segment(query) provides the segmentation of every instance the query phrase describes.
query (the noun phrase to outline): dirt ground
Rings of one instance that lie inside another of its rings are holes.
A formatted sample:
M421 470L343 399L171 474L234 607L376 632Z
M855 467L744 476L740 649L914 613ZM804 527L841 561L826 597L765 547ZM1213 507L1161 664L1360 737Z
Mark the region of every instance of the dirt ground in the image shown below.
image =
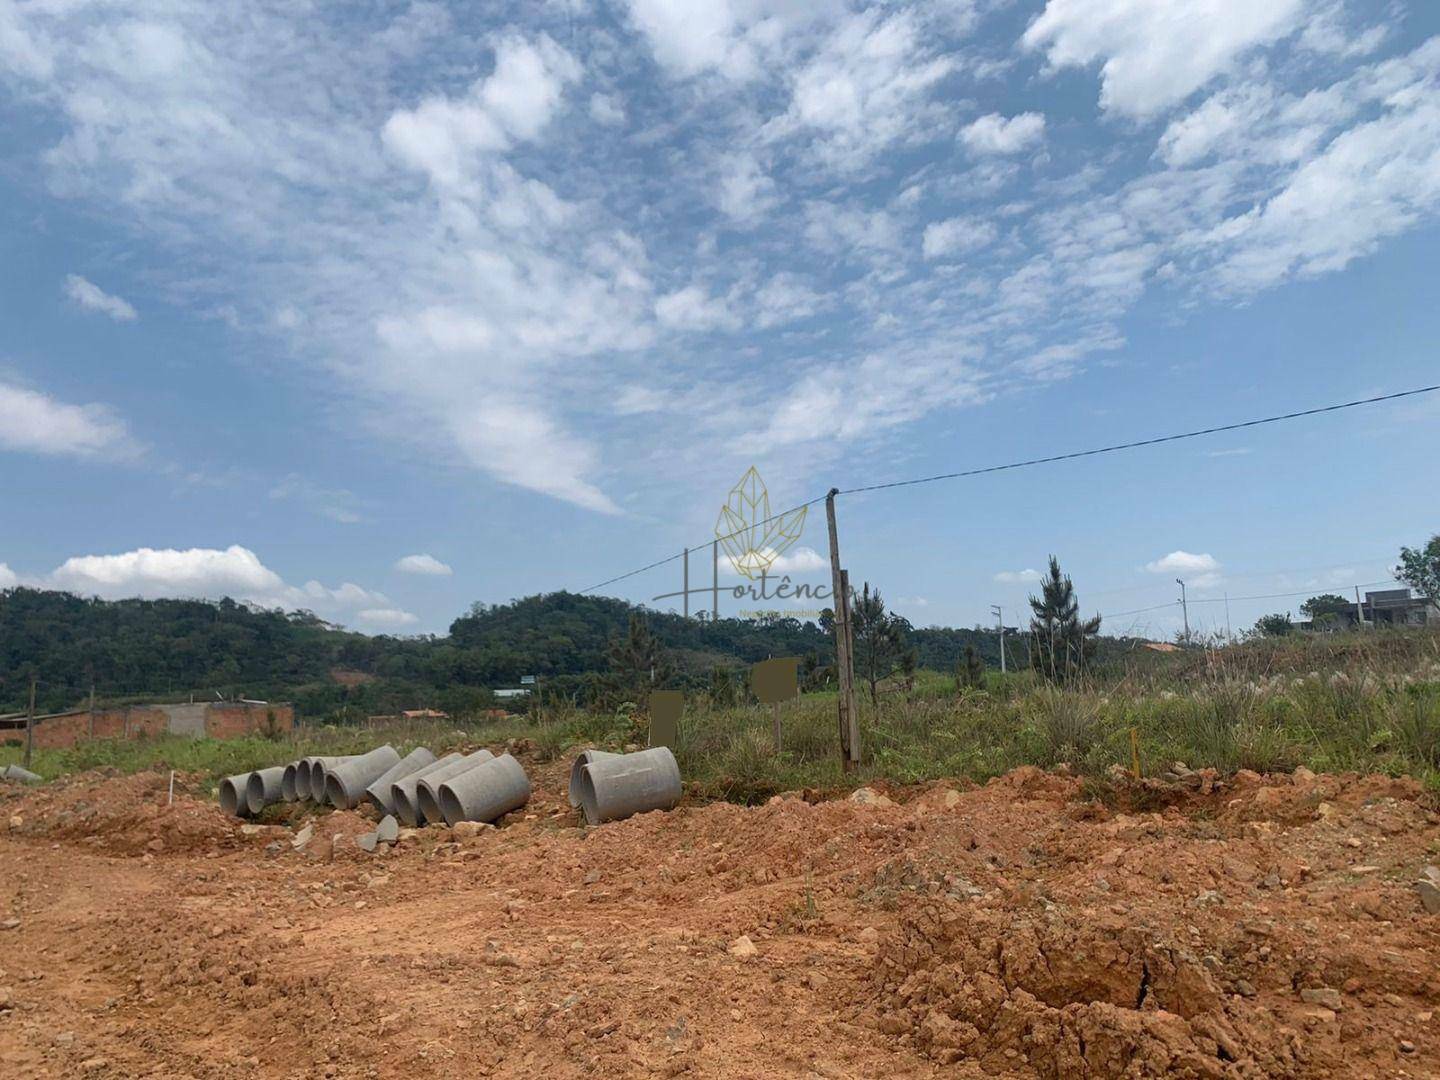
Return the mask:
M369 855L352 843L370 824L363 816L281 807L278 823L245 827L180 789L167 808L166 775L86 776L0 797L0 1068L7 1077L933 1077L1440 1077L1440 916L1426 914L1415 882L1440 855L1440 820L1412 783L1381 778L1181 774L1124 791L1112 806L1085 797L1079 780L1025 768L979 788L930 786L860 801L779 797L766 806L694 805L586 830L564 801L564 762L527 763L536 791L526 811L466 838L432 827ZM310 820L315 837L299 851L290 838Z

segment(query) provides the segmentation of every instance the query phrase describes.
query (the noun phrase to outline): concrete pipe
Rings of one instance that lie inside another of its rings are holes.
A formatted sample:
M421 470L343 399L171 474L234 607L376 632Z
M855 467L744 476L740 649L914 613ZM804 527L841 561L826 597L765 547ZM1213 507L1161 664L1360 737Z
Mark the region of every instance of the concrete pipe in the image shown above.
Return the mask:
M27 783L38 783L42 780L41 776L26 769L19 765L11 764L0 772L0 778Z
M673 808L681 798L682 788L678 766L669 748L657 747L645 751L597 759L582 767L580 787L581 806L590 825L623 819L634 814L652 810Z
M246 801L246 791L249 779L252 774L248 772L227 777L220 782L218 791L220 807L227 816L248 816L249 810Z
M504 814L524 806L531 795L531 786L523 768L514 757L507 753L468 769L440 784L438 790L440 811L447 825L453 826L461 821L493 822Z
M326 776L330 769L354 759L355 755L342 755L338 756L311 757L309 789L309 800L324 805L327 799L326 788Z
M623 755L591 749L587 749L580 752L573 762L569 777L568 798L570 805L577 808L581 806L580 795L580 782L582 769L592 761L604 758L618 757Z
M433 764L391 784L391 800L396 817L408 827L416 827L424 822L418 804L417 788L419 780L430 773L444 768L463 759L463 755L453 752L440 758Z
M367 787L400 761L400 755L391 745L385 745L327 769L324 801L339 809L355 809L365 797Z
M303 757L295 763L296 771L294 782L295 797L299 801L308 801L310 797L310 786L311 768L315 759L311 757Z
M250 815L259 814L265 807L282 800L282 786L287 766L279 766L251 772L245 790L245 801Z
M379 810L384 815L394 815L394 806L391 790L394 783L435 763L436 756L426 748L420 747L412 751L373 782L366 789L364 799Z
M300 772L300 761L290 763L285 766L281 784L281 796L284 801L290 802L297 801L300 797L297 786ZM306 773L308 778L308 769Z
M493 759L494 755L488 750L483 749L471 754L441 771L424 775L417 784L416 803L419 819L424 823L439 823L443 817L439 802L439 786L450 779Z

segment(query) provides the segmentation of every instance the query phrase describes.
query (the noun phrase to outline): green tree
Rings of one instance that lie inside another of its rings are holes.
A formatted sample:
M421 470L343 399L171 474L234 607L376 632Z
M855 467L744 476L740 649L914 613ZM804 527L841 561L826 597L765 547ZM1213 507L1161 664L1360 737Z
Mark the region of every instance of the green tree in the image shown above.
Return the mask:
M1354 609L1352 603L1341 596L1327 593L1312 597L1303 603L1300 607L1301 612L1308 617L1316 627L1336 623L1341 615Z
M629 618L628 631L625 637L614 640L609 650L610 680L612 688L624 699L640 704L646 700L651 689L665 686L673 674L673 667L667 651L657 637L651 633L647 620L639 612L632 612Z
M964 648L964 653L960 663L957 667L957 686L978 689L983 689L985 681L985 663L973 644L967 643Z
M1431 537L1425 547L1417 550L1402 546L1399 565L1395 569L1395 577L1409 585L1432 603L1440 605L1440 533Z
M1052 555L1049 560L1049 574L1041 583L1041 595L1028 598L1033 612L1030 627L1032 642L1032 666L1044 677L1058 683L1069 682L1083 673L1092 654L1101 624L1101 617L1097 615L1088 620L1080 619L1078 602L1071 579L1061 573L1057 558Z
M854 665L869 687L873 705L878 703L878 684L900 666L907 652L909 622L887 611L880 593L866 582L860 595L855 597L851 618L855 650Z
M1288 635L1293 631L1294 625L1291 616L1287 613L1273 613L1261 617L1255 624L1255 632L1261 636L1270 637L1276 637Z

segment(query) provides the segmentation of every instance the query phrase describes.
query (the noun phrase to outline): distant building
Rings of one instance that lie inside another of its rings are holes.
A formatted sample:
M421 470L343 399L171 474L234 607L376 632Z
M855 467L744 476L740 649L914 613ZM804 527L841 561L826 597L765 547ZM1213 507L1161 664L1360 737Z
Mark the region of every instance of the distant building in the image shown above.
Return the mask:
M491 690L495 698L502 700L519 698L529 696L532 691L527 687L521 688L504 688Z
M143 738L168 734L218 738L234 738L256 733L278 734L293 731L295 719L293 705L286 703L242 701L140 705L78 710L34 717L34 747L48 749L72 747L83 740L95 738ZM23 715L0 717L0 741L24 741L26 721Z
M1333 619L1303 621L1296 624L1300 629L1319 630L1335 629L1340 630L1354 628L1361 617L1367 625L1390 627L1409 627L1440 626L1440 607L1423 597L1414 596L1409 588L1366 592L1358 611L1353 604L1337 613Z

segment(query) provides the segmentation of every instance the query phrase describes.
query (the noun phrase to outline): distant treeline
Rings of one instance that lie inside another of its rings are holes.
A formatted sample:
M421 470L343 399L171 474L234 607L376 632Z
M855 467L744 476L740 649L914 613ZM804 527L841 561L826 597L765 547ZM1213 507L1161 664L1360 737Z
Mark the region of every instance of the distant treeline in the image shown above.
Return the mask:
M362 635L331 625L312 613L263 610L233 601L88 599L61 592L17 588L0 592L0 713L25 709L31 675L38 677L37 708L50 712L84 703L93 684L100 701L216 695L295 701L303 717L349 719L423 705L459 714L495 705L491 689L518 686L523 675L538 675L545 692L573 695L583 701L607 667L610 645L626 634L631 613L643 610L651 632L670 652L680 686L704 687L716 668L733 671L770 656L799 655L824 668L834 662L831 638L814 623L790 618L701 620L641 609L620 600L561 592L533 596L503 605L477 604L452 623L448 636L395 637ZM921 667L951 672L970 643L991 667L999 664L998 638L994 630L933 628L908 631ZM1024 666L1023 638L1006 643L1012 666Z

